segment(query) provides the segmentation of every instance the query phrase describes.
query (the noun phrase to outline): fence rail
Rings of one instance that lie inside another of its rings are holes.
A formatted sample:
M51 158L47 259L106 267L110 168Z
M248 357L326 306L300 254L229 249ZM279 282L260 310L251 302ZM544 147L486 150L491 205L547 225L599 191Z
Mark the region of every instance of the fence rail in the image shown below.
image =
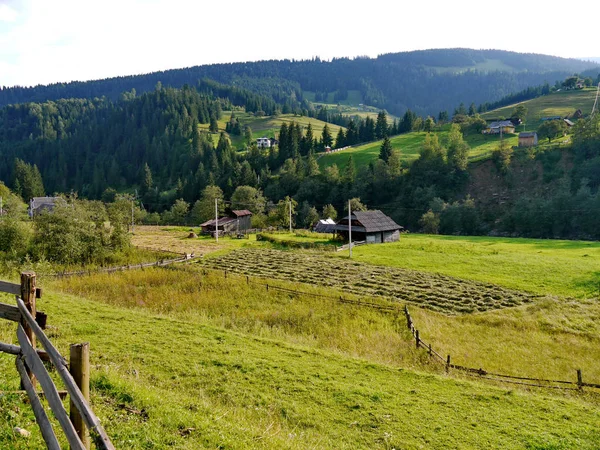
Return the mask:
M347 244L337 247L336 251L340 251L349 250L350 246L350 244ZM365 245L366 243L366 241L353 241L352 244L352 248L357 247L355 246Z
M16 307L0 304L5 313L1 318L18 322L16 335L20 346L0 342L0 352L16 355L16 368L21 380L21 385L28 397L44 440L48 449L57 450L61 448L48 416L40 400L35 386L39 383L51 409L61 428L71 449L87 450L90 446L87 428L98 449L107 450L115 450L105 430L89 405L87 396L82 393L82 388L89 396L89 378L86 386L76 382L71 372L89 371L89 361L81 359L76 368L71 357L71 367L58 351L44 332L36 317L35 300L39 291L35 286L36 275L31 272L21 273L21 284L2 282L0 292L16 295ZM69 417L61 400L61 394L52 380L42 360L50 361L62 380L71 399L71 412ZM35 349L38 340L45 350ZM19 286L19 294L15 293L15 286ZM86 427L77 426L81 421Z
M437 352L433 350L432 345L425 342L421 337L418 329L417 329L406 305L404 309L408 328L415 339L416 349L422 348L426 349L433 360L444 365L447 373L452 369L457 370L469 375L497 382L515 384L532 387L538 387L551 389L580 390L584 387L600 389L600 384L584 382L582 376L582 370L576 369L577 380L573 381L537 378L495 373L487 371L482 368L475 368L451 363L451 354L445 358Z
M60 278L72 276L78 276L89 275L99 273L110 273L122 271L148 268L153 267L162 267L178 263L190 261L198 258L202 256L193 254L183 254L179 257L170 259L162 259L155 262L150 262L135 264L130 264L105 268L93 269L68 272L61 272L45 275L47 277L55 277Z

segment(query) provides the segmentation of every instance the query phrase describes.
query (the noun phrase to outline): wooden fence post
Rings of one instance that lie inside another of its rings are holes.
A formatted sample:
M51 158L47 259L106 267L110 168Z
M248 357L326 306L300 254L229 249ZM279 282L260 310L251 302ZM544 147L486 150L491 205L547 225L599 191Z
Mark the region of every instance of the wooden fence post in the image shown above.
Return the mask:
M449 355L447 355L446 370L447 374L448 373L450 368L451 362L451 356Z
M27 309L35 319L36 316L36 276L35 272L21 272L21 297ZM28 338L34 350L36 349L36 338L34 333L25 320L22 320L21 322ZM27 372L31 381L33 388L35 388L36 384L35 377L29 368L27 368Z
M582 373L581 369L577 369L577 380L578 388L581 389L582 389L582 383L583 385L582 377Z
M70 347L70 365L69 370L86 401L89 403L90 379L89 352L89 343L84 343L80 344L72 344ZM81 415L72 400L70 402L70 419L78 435L86 449L90 449L90 437Z
M417 350L419 347L419 343L420 339L419 336L419 332L420 331L416 330L416 346Z

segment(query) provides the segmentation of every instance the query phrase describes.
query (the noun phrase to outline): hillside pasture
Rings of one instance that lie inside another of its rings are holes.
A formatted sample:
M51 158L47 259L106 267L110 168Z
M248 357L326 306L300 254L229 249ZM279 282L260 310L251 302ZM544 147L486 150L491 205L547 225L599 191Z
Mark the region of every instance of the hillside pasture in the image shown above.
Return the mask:
M293 122L297 123L304 130L311 124L314 137L320 138L326 122L313 118L291 114L284 114L276 116L254 116L253 114L236 110L234 113L235 117L239 120L242 127L247 126L251 128L254 139L265 136L268 137L277 137L282 124L290 125ZM221 119L218 122L219 128L219 132L224 132L231 115L231 111L223 111ZM244 136L227 135L235 148L242 148L244 141ZM334 138L341 127L334 124L327 124L330 132ZM199 128L204 131L208 131L209 124L200 124ZM212 133L214 143L218 142L219 133Z
M597 87L589 88L555 92L548 95L522 102L527 108L527 115L525 121L525 130L522 130L520 126L518 131L535 131L541 123L540 119L544 117L559 116L564 117L580 109L584 115L590 114L595 99ZM484 113L481 117L488 119L503 117L509 118L517 104L514 104Z
M378 159L381 146L384 141L380 140L365 144L356 146L337 152L321 155L318 161L321 168L336 164L339 169L346 166L349 156L352 156L356 167L364 167ZM411 132L390 138L394 150L399 152L402 160L408 163L417 159L427 133L423 132ZM464 137L465 142L470 146L469 156L471 162L490 158L493 150L499 146L500 135L471 134ZM448 136L448 127L444 127L440 130L435 132L443 146ZM512 146L518 146L518 138L516 134L506 135L502 137Z

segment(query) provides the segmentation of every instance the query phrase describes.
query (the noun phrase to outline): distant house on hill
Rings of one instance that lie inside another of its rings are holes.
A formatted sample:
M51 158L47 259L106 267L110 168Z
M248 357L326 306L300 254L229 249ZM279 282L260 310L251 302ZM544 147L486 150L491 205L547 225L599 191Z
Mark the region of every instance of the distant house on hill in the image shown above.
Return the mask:
M563 119L565 123L568 127L570 127L574 126L574 122L570 121L572 120L567 119Z
M521 147L528 147L537 146L538 144L538 137L536 132L523 132L519 134L518 141L518 146Z
M38 215L44 211L52 212L58 203L66 204L66 202L63 198L59 197L35 197L30 200L30 205L28 211L30 217L33 218Z
M397 224L388 216L377 209L372 211L355 211L351 216L352 241L364 241L367 243L381 243L394 242L400 239L400 231L404 228ZM347 216L338 221L335 227L336 233L347 241L350 229Z
M270 148L272 144L270 139L266 137L262 137L257 139L257 147L260 148Z
M498 121L492 122L481 132L484 134L491 134L510 133L515 133L515 126L512 121L508 120Z
M212 219L201 224L202 234L207 234L214 235L218 228L219 235L234 233L244 233L251 228L251 221L252 213L248 210L234 210L227 216L220 217L218 220Z

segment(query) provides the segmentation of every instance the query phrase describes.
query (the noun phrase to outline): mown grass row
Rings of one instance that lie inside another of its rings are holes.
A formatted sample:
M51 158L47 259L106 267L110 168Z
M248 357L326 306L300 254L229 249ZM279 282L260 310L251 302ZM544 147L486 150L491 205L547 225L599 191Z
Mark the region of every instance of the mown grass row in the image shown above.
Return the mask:
M530 294L509 290L493 284L470 281L437 274L357 263L340 258L326 258L316 253L287 252L267 249L242 249L205 260L207 267L235 272L241 274L328 286L334 289L359 295L374 296L381 296L398 301L407 301L437 311L453 314L469 313L516 306L531 302L534 297Z

